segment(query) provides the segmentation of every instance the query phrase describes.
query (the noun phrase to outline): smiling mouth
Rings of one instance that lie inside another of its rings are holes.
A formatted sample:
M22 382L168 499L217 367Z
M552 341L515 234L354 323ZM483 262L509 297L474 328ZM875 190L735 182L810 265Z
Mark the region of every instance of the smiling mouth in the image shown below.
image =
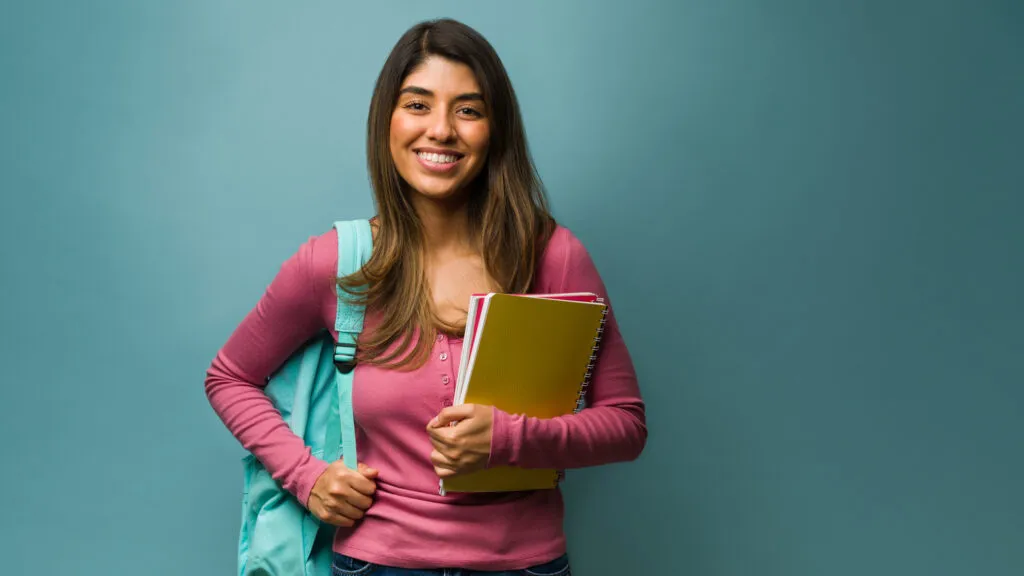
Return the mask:
M416 152L417 159L421 167L428 172L439 175L446 174L454 174L464 155L457 153L444 153L430 152L421 150Z
M415 153L420 159L432 164L443 166L456 163L462 156L457 154L424 152L420 151Z

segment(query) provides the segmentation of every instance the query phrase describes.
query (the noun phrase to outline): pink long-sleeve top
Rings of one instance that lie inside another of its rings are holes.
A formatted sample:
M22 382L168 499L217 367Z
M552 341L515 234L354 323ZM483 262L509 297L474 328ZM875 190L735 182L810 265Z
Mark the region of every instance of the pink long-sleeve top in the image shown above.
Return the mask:
M482 570L514 570L553 560L567 550L563 528L563 501L560 489L496 494L438 494L438 479L429 458L432 447L426 428L429 421L452 402L462 344L461 338L438 335L427 363L412 372L358 364L354 372L353 401L360 460L379 471L373 504L355 527L337 529L333 550L376 564L408 568L455 567ZM313 456L300 438L293 434L262 390L267 378L303 343L326 327L336 339L334 324L337 303L334 282L338 253L336 232L332 230L307 240L283 265L253 310L247 315L215 357L206 375L205 391L214 410L245 449L255 455L281 485L305 505L314 484L329 464ZM611 310L587 396L587 407L577 414L543 420L495 410L489 464L569 469L636 459L646 443L645 409L630 356ZM540 261L533 292L538 293L591 291L607 299L606 288L586 249L568 229L558 226ZM372 310L366 315L365 330L371 330L379 317Z

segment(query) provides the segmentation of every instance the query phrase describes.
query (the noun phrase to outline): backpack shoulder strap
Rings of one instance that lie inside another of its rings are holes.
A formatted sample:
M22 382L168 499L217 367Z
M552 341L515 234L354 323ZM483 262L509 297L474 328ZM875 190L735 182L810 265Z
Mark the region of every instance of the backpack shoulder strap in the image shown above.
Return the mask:
M337 273L338 277L345 277L358 271L368 259L372 250L372 234L368 220L337 221L333 224L337 231L338 243L338 260ZM363 309L348 302L347 295L340 287L336 287L338 298L338 304L334 328L339 332L338 344L342 357L338 358L339 362L353 363L356 340L363 327Z
M357 469L357 457L354 420L351 395L357 340L363 328L364 306L354 304L348 300L348 295L341 287L337 287L338 302L335 325L338 335L334 358L337 369L336 374L342 455L346 466L353 470ZM372 233L369 220L338 221L334 223L338 239L338 262L337 273L338 277L344 277L358 271L369 258L372 251Z

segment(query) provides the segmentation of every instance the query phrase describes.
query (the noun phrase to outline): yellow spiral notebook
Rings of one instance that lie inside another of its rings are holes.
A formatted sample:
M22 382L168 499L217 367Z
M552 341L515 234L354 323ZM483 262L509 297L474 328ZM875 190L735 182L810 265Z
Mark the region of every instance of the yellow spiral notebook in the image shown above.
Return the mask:
M585 389L589 382L607 313L607 305L592 293L534 295L491 294L474 296L471 300L454 401L456 405L469 403L494 406L508 413L540 418L550 418L571 414L582 408ZM441 480L439 492L495 492L556 488L562 471L551 469L529 469L507 466L490 468Z

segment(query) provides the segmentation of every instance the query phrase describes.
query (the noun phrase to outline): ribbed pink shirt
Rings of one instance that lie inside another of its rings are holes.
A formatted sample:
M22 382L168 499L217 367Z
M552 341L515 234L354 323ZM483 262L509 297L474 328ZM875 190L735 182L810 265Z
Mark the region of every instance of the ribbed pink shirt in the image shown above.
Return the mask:
M378 564L407 568L454 567L482 570L515 570L552 560L566 552L561 491L557 490L495 494L438 494L438 479L429 458L432 448L425 426L436 414L452 403L462 339L440 335L434 343L429 362L415 371L401 372L361 364L355 368L353 399L360 459L379 471L374 502L364 517L352 528L338 528L334 543L335 551ZM204 385L211 405L243 447L255 455L284 487L304 504L327 463L312 456L300 438L293 434L261 389L267 378L300 345L325 328L335 334L337 237L333 230L309 239L284 264L254 309L247 315L212 361ZM636 459L646 443L645 410L631 359L614 317L610 311L596 367L587 395L588 407L578 414L546 420L495 411L489 464L570 469ZM591 291L607 299L606 289L584 245L564 227L558 227L541 258L534 287L536 293ZM371 330L380 317L370 311L364 328Z

